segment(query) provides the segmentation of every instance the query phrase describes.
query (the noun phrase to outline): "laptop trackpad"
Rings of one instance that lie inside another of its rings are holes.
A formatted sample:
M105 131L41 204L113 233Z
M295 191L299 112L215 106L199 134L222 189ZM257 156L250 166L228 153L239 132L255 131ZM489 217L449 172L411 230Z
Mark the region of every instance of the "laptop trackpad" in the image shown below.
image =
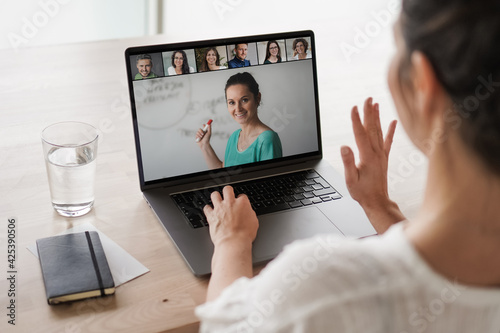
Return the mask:
M253 245L253 261L257 262L272 259L282 250L284 246L298 239L302 239L309 238L315 235L325 233L343 235L327 217L316 207L307 207L307 208L270 214L258 217L260 224L256 240Z

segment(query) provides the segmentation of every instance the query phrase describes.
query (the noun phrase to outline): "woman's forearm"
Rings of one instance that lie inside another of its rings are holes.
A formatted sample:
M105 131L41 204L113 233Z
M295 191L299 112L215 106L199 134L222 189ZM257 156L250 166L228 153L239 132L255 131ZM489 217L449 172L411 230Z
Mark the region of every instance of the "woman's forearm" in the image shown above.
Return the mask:
M390 200L387 203L375 206L369 207L361 205L365 212L372 225L378 234L382 234L394 224L402 221L406 220L406 218L401 211L396 203Z
M218 169L223 167L223 163L217 156L215 152L210 144L208 144L200 148L207 164L210 169Z
M215 248L212 260L212 274L207 293L207 302L215 299L219 296L223 289L230 285L237 279L241 277L246 277L250 278L253 276L252 263L252 244L243 242L239 240L230 240L215 247Z

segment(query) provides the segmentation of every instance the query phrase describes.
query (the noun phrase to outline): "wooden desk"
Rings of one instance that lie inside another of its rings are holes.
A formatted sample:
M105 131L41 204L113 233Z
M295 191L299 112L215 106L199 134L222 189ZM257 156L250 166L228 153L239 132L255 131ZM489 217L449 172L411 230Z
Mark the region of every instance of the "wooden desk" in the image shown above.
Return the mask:
M16 332L196 332L199 324L192 310L204 301L208 279L194 278L143 198L139 189L135 152L123 53L127 46L165 42L165 37L159 36L144 38L27 49L16 52L9 50L0 52L2 80L0 84L0 147L2 155L0 162L0 232L4 254L8 218L15 217L17 225L17 260ZM89 221L152 271L118 288L115 296L48 307L38 260L25 248L39 238L54 235L68 228ZM342 173L339 151L340 144L354 144L350 128L350 107L355 104L361 105L365 97L372 95L380 102L385 125L395 116L385 83L385 68L391 48L372 48L350 65L338 53L337 44L330 44L318 37L318 59L325 157ZM52 208L39 133L46 125L63 120L79 120L98 126L103 133L98 155L96 198L94 209L86 216L72 219L60 217ZM416 211L423 186L424 166L418 165L413 173L392 189L394 199L407 203L402 208L411 216ZM390 165L396 174L413 149L399 128ZM6 323L7 282L3 276L0 281L0 331L15 331ZM0 271L4 277L7 270L6 255L1 254Z

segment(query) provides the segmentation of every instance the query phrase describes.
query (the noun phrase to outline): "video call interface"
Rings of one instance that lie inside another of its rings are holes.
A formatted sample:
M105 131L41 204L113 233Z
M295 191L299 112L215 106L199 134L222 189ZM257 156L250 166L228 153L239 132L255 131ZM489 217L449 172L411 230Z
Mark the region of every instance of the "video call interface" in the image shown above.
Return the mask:
M242 41L234 44L136 54L129 57L143 173L145 182L160 180L223 168L250 164L318 151L315 93L311 41L309 37L248 42ZM240 133L252 133L250 138Z

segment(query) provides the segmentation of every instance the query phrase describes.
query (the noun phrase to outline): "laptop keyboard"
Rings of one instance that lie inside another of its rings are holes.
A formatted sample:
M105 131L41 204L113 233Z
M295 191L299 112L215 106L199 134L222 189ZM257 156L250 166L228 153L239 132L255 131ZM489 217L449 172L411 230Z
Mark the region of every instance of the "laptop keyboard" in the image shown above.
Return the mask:
M338 199L342 197L332 186L315 171L309 170L236 183L232 184L236 196L243 193L247 195L256 214L260 215L317 204ZM211 204L210 194L215 191L222 193L223 186L214 186L214 187L174 194L170 195L193 228L197 228L208 226L203 210L204 205Z

